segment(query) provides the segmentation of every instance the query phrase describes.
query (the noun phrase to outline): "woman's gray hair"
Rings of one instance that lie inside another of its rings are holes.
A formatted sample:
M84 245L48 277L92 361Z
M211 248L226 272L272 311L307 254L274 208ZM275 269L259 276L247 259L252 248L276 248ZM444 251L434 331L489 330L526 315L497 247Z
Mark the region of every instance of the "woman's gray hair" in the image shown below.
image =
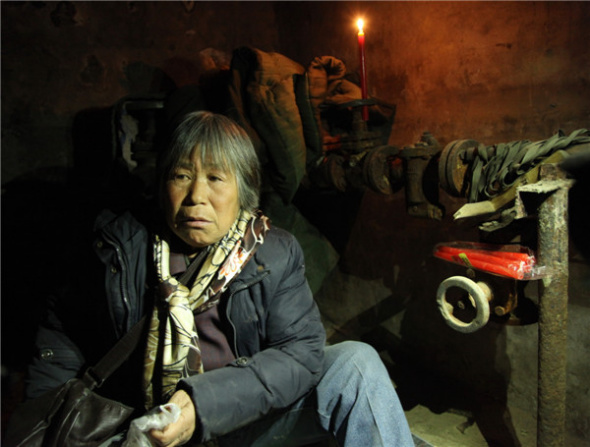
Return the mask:
M239 202L242 209L252 212L258 208L261 179L259 160L250 138L243 128L226 116L205 111L187 113L176 128L167 149L161 156L159 170L159 176L162 187L179 164L183 161L191 158L193 151L197 151L203 164L212 163L225 169L236 176Z

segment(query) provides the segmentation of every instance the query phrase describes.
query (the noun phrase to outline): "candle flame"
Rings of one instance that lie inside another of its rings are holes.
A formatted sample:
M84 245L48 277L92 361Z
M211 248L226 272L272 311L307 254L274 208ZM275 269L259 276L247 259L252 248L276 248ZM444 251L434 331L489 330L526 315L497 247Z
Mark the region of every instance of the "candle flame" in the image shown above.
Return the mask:
M359 34L364 34L363 30L364 24L364 20L360 18L357 21L357 25L359 30Z

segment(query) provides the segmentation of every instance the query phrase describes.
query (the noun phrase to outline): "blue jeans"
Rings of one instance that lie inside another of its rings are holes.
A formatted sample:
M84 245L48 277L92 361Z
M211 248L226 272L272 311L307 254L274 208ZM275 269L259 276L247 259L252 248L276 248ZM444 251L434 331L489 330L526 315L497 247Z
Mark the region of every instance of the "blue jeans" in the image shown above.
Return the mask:
M325 348L324 369L319 383L314 391L293 404L288 410L276 413L218 439L220 447L250 446L255 447L278 447L301 446L317 442L333 436L341 447L413 447L414 443L406 418L388 373L377 352L370 346L364 343L352 341L346 341Z

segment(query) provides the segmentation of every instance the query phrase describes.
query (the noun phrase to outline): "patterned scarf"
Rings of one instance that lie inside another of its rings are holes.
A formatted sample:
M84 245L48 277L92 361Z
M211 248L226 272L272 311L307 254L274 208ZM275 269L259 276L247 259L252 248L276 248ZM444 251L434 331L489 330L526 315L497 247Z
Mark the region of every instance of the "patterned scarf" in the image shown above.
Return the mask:
M179 380L190 375L191 371L199 373L203 372L199 339L195 325L194 314L202 312L216 305L222 294L252 256L259 246L263 244L265 235L269 228L268 219L264 216L242 211L224 238L203 250L193 262L200 264L199 270L190 289L170 275L170 257L169 244L157 235L154 244L154 256L158 281L158 289L149 330L144 365L144 377L143 382L146 408L149 409L159 403L166 402L172 395Z

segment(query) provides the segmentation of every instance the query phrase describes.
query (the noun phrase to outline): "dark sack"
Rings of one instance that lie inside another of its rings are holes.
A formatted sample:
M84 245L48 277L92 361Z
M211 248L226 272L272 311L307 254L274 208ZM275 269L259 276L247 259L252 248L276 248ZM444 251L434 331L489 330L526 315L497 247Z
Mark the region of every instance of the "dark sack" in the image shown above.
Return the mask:
M97 446L119 432L127 419L132 415L133 408L103 397L92 391L85 383L83 379L72 379L65 384L39 397L20 404L13 414L4 443L5 447L86 447Z

